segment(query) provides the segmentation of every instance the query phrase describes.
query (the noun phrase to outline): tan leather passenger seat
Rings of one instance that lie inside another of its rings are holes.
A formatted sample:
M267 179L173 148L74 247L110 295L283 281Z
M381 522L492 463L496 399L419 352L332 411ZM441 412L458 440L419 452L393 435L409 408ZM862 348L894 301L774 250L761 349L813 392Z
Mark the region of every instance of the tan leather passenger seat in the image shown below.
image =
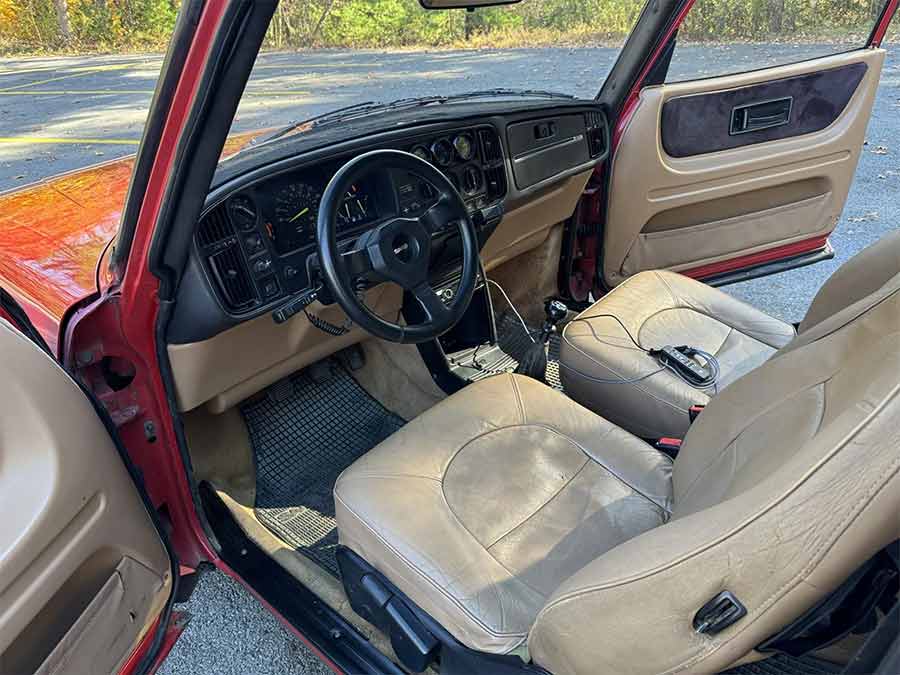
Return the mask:
M761 365L795 338L794 328L710 286L676 273L661 270L643 272L633 276L577 316L564 330L561 345L561 377L566 393L585 406L643 438L683 437L690 424L689 407L704 404L741 376ZM801 332L857 299L868 294L900 270L900 237L895 232L847 262L820 290L800 328ZM708 388L695 388L661 365L659 361L636 348L628 333L644 348L686 345L715 355L721 370L716 384Z
M836 589L860 565L900 534L900 272L868 287L868 294L817 299L816 317L797 338L715 397L689 430L674 464L638 439L534 380L506 374L469 386L423 414L346 470L334 488L340 541L366 560L466 646L485 652L507 653L527 645L531 660L554 674L717 672L754 653L754 648ZM699 608L725 590L746 606L747 615L713 635L699 632L691 624Z

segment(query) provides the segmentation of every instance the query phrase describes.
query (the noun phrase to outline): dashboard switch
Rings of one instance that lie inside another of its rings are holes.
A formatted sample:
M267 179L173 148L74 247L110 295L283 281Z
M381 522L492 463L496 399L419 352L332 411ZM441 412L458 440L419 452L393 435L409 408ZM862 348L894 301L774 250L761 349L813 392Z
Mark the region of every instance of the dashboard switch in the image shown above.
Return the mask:
M252 255L263 250L264 246L262 238L258 233L251 233L253 234L246 235L244 239L245 244L248 254Z
M264 257L257 260L253 263L253 271L258 275L267 273L271 269L272 265L272 260L268 257Z

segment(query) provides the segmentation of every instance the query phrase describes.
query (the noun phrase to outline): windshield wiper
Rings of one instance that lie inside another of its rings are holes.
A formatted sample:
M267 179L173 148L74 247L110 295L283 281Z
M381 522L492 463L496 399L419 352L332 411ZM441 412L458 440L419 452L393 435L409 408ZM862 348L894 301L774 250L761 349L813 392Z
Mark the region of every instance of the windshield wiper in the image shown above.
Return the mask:
M448 96L446 100L458 100L476 98L507 97L550 98L558 98L570 100L574 100L579 97L569 94L547 90L529 89L499 88L487 89Z
M437 95L403 98L388 103L367 101L336 109L298 122L294 122L277 131L259 142L263 143L277 139L307 125L314 127L364 116L374 112L429 105L476 98L507 97L558 98L570 100L577 99L574 95L551 91L531 89L494 88L451 95Z

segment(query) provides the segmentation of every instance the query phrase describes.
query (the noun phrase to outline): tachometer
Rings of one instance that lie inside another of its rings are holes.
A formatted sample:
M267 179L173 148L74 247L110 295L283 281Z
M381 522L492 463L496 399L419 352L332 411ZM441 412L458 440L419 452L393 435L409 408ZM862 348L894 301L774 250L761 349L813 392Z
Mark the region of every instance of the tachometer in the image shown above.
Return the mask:
M304 246L314 244L316 240L316 228L319 205L322 195L320 190L306 183L289 184L278 192L275 198L275 224L274 241L276 249L279 253L286 253Z

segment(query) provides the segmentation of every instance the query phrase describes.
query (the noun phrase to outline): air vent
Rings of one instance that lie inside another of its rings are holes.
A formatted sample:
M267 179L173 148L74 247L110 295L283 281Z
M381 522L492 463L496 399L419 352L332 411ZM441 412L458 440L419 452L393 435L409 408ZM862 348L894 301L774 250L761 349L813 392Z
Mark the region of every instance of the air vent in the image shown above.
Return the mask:
M233 236L234 232L233 228L223 208L218 208L209 213L201 222L197 234L197 240L200 246L207 247Z
M250 280L247 268L240 250L236 242L217 253L209 257L209 264L212 271L224 296L224 300L231 310L245 309L256 301L256 294Z
M494 201L505 196L507 189L505 167L502 165L496 167L485 169L484 175L487 191L487 195L488 201Z
M586 133L591 157L598 157L606 151L607 143L607 137L605 121L602 114L596 111L592 111L585 114L585 122L587 129Z
M499 137L493 129L480 129L479 134L483 150L483 158L486 163L497 162L503 160L503 151Z

